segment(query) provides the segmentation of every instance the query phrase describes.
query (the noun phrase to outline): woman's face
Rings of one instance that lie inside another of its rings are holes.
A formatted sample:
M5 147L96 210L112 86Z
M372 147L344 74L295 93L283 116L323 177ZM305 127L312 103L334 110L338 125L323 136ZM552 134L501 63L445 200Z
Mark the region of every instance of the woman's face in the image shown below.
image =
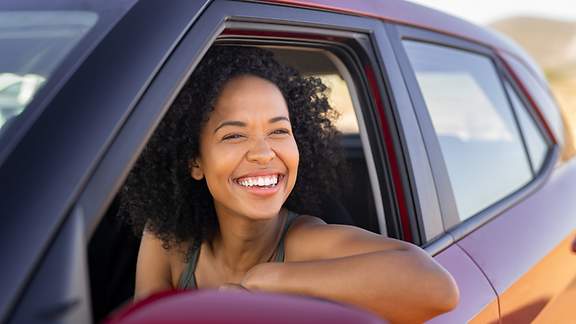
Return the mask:
M296 181L299 158L299 152L292 132L287 105L281 92L273 83L259 77L246 75L233 78L225 84L217 100L213 111L201 132L200 145L200 157L191 162L192 177L198 181L205 177L219 216L223 213L239 215L255 219L268 219L277 215L293 188Z

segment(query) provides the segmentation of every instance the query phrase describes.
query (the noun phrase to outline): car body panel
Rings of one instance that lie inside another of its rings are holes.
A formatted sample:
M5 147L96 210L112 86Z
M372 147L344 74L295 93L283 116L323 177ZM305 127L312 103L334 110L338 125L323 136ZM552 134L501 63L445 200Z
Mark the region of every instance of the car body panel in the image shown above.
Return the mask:
M576 162L572 161L566 165L559 167L543 187L499 216L464 238L457 243L478 263L500 296L501 313L505 322L513 323L520 319L525 320L533 320L540 311L556 296L560 295L576 277L576 257L570 250L570 245L576 234L576 218L574 214L576 207L576 186ZM571 306L576 308L576 299Z
M460 290L460 303L454 310L436 317L427 323L463 323L467 322L488 323L493 321L497 322L499 317L499 313L496 293L482 272L478 267L466 254L458 245L452 245L447 249L437 254L434 258L438 262L447 270L452 274Z
M576 276L573 271L576 267L576 255L570 251L571 241L576 235L576 229L570 235L538 262L501 295L502 317L502 323L517 323L521 322L544 323L557 323L570 318L576 318Z
M21 302L17 304L8 321L16 323L32 323L49 322L72 323L88 323L91 319L91 307L89 278L86 259L84 221L81 213L74 213L64 223L58 236L53 245L39 266L39 270L34 276L23 294Z
M111 316L105 323L111 324L150 323L249 323L286 323L347 323L370 324L384 323L384 322L373 314L348 305L344 305L320 299L297 297L293 295L286 295L257 292L253 293L243 291L221 292L212 290L204 291L178 291L161 293L157 295L153 295Z

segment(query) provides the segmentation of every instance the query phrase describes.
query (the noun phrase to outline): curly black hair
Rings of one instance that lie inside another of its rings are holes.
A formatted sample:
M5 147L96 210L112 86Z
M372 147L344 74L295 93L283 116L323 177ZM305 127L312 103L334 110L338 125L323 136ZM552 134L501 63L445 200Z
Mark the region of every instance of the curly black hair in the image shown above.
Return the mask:
M294 136L300 153L300 160L297 180L293 190L285 203L285 207L299 213L315 215L322 215L319 202L327 194L338 195L338 178L345 169L343 156L338 144L339 133L331 122L338 115L329 105L325 92L327 88L318 78L301 76L296 70L281 64L275 60L271 52L260 48L219 45L211 48L190 77L155 131L128 177L120 195L121 210L135 232L140 235L144 227L163 241L165 248L184 242L194 242L211 241L218 229L218 223L211 195L205 180L197 181L190 176L189 161L199 156L199 138L202 127L208 119L220 90L227 81L239 75L253 75L271 81L280 89L287 103Z

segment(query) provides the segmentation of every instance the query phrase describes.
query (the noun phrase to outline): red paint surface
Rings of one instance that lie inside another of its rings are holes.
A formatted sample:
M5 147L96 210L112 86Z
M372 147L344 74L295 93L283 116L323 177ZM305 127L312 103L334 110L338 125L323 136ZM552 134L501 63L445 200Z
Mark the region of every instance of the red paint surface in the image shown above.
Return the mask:
M108 324L124 324L137 323L141 324L158 323L193 323L273 323L277 324L288 323L359 323L382 323L382 320L371 314L358 309L324 300L287 295L244 292L222 292L205 290L207 291L174 291L157 294L124 309L107 320Z
M364 0L360 1L340 0L265 0L262 2L267 2L291 6L317 9L379 19L401 24L414 26L466 39L470 41L506 51L514 55L524 57L525 53L518 53L518 48L510 44L507 40L492 32L482 27L434 9L406 1L400 0Z

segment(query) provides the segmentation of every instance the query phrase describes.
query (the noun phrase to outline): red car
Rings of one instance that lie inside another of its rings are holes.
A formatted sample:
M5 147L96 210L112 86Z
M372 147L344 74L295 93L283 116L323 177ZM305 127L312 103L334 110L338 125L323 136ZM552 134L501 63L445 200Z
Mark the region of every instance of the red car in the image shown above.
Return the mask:
M342 143L354 180L343 201L324 198L327 222L349 224L422 246L453 275L460 289L459 307L430 321L438 323L477 323L562 322L576 319L576 256L573 243L576 233L576 163L572 139L541 71L523 51L500 35L443 13L407 2L396 0L365 1L291 0L280 1L176 0L165 2L149 0L8 0L0 3L0 79L33 77L44 81L27 102L12 100L23 95L16 86L0 94L18 105L0 106L0 201L3 221L0 249L4 261L0 281L0 321L11 323L60 322L84 323L108 318L114 321L148 320L201 321L318 321L367 323L378 321L373 315L348 306L302 297L276 295L184 292L159 296L124 309L133 292L138 241L115 217L117 210L116 196L131 167L180 88L212 44L231 44L269 48L279 60L297 68L305 75L320 77L330 88L330 100L343 117L337 125L343 133ZM260 309L256 318L250 310Z

